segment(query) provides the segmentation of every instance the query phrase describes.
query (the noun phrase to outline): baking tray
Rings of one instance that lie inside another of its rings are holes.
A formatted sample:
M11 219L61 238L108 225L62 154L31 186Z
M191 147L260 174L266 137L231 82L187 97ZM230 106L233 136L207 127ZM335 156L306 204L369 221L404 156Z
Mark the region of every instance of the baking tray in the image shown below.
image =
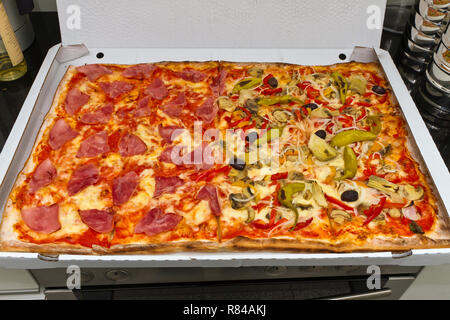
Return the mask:
M3 212L6 201L17 175L22 169L31 151L43 120L50 107L58 85L69 65L82 65L88 63L117 63L129 64L167 60L180 61L205 61L209 60L282 62L306 65L325 65L354 60L365 62L378 58L391 85L409 126L411 137L421 151L422 156L419 160L434 182L432 186L438 199L443 204L442 209L450 208L450 184L449 173L388 52L381 49L358 48L350 49L236 49L214 48L193 49L123 48L88 48L83 45L64 46L56 45L50 49L30 90L15 124L0 156L0 182L0 212ZM319 253L253 252L185 252L143 255L109 255L99 256L65 255L53 256L30 253L0 252L0 266L16 268L56 268L75 264L81 267L224 267L283 265L288 266L335 265L389 265L430 265L450 263L450 248L412 250L402 253L382 252L360 253Z

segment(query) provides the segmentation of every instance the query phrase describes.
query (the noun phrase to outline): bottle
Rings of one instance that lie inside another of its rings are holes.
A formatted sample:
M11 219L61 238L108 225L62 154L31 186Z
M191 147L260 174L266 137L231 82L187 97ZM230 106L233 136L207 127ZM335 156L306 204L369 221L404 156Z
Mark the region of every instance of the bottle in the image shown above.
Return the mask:
M11 25L5 9L1 0L0 1L0 37L6 49L6 52L0 53L0 81L10 81L15 80L23 76L27 71L27 65L19 44Z

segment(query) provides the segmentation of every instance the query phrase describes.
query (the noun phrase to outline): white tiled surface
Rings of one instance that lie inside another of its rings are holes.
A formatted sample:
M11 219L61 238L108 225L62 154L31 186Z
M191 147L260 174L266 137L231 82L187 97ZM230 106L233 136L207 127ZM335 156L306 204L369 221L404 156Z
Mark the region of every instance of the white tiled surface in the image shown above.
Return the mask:
M424 268L418 277L411 286L404 294L401 299L417 299L450 300L450 265L441 265L439 266L431 266Z

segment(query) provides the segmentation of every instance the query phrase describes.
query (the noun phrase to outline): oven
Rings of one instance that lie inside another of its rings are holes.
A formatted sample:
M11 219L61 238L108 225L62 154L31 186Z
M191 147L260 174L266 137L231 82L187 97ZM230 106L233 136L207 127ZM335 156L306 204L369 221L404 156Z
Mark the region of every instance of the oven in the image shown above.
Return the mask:
M421 267L387 265L389 266L302 266L296 267L288 266L222 268L218 267L198 268L91 268L77 269L79 278L79 286L71 289L71 278L75 275L70 268L38 269L30 271L43 290L46 300L76 299L93 300L97 299L108 300L170 299L195 300L270 300L274 299L293 300L316 299L350 300L365 299L399 299L420 272Z

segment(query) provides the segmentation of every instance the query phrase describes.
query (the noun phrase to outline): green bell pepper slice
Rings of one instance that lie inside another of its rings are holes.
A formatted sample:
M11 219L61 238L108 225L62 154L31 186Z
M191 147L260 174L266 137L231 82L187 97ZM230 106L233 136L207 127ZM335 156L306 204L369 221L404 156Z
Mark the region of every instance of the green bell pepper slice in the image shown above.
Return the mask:
M257 101L258 104L261 105L266 105L268 106L276 104L286 104L294 101L297 102L301 102L299 99L294 97L290 95L285 95L283 96L279 96L267 98L262 98Z
M356 156L353 150L353 149L348 146L345 146L343 155L344 161L344 174L338 180L348 179L352 179L356 174L357 170L357 165L358 165Z
M331 76L335 81L338 87L338 88L340 95L340 99L342 104L345 104L347 91L348 89L348 82L346 79L341 73L337 72L333 72Z
M232 91L232 94L235 94L239 92L244 89L250 89L255 87L262 83L262 79L260 78L247 78L239 81L234 87Z
M370 132L376 135L378 135L381 131L382 127L380 118L377 116L368 116L367 119L367 123L368 123L370 128Z
M293 226L290 230L292 231L298 223L298 219L299 215L298 210L293 203L293 196L297 193L302 192L305 188L305 184L303 183L290 183L285 185L281 188L280 189L278 193L278 199L281 204L286 207L294 211L295 215L295 220Z
M333 137L330 144L333 146L342 147L355 142L363 141L367 141L374 140L377 136L377 135L371 132L361 130L353 129L351 130L341 131Z

